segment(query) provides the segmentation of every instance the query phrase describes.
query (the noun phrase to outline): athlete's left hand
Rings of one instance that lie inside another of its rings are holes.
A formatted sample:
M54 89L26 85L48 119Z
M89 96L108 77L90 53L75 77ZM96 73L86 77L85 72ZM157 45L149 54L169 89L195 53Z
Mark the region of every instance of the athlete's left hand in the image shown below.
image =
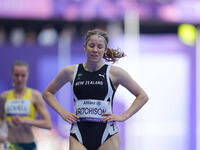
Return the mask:
M115 121L121 122L125 121L126 118L122 115L118 115L109 113L104 113L103 116L106 116L101 119L104 121L112 122Z

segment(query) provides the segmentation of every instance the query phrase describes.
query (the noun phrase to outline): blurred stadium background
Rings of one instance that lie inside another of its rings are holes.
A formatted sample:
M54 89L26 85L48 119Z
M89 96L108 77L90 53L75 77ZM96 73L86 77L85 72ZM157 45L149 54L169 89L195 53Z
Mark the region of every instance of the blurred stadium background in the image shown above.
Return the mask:
M200 96L198 92L200 89L200 40L199 35L200 13L200 0L0 0L0 92L12 88L12 82L10 76L10 71L12 63L16 60L24 60L28 62L30 66L30 73L28 86L38 89L42 92L47 85L55 76L60 69L66 65L80 63L86 59L83 50L84 36L88 29L99 28L104 29L110 34L110 46L114 48L121 48L128 56L114 64L122 67L128 71L132 76L148 93L150 100L138 113L127 121L119 124L122 141L121 150L200 150ZM54 127L51 131L34 128L35 135L39 150L67 150L70 125L63 121L52 109L48 107L52 117ZM120 87L115 95L114 108L115 113L121 113L131 104L134 97L124 88ZM73 111L72 102L72 92L69 85L65 85L56 95L60 103L69 111Z

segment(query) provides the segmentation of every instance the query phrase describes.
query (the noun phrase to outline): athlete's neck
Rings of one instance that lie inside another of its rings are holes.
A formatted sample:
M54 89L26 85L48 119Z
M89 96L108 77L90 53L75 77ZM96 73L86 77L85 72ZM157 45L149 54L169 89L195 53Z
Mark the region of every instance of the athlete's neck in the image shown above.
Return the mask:
M91 63L87 61L83 63L83 66L85 70L91 72L99 70L104 64L103 62L93 63Z
M14 93L17 94L24 94L27 88L28 87L23 87L25 88L14 88Z

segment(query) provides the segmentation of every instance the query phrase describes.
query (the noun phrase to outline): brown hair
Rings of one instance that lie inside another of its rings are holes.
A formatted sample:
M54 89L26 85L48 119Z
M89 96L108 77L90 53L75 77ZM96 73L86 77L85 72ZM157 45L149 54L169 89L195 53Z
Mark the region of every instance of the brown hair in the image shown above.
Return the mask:
M107 51L105 52L103 57L106 61L115 63L118 59L123 57L126 56L124 52L123 52L119 49L112 49L108 47L109 38L108 37L107 33L99 29L92 29L94 30L89 30L86 35L85 38L85 43L86 45L88 41L92 35L98 35L102 37L103 38L104 38Z
M12 66L11 71L12 73L14 71L14 67L17 66L23 66L27 67L28 72L29 70L29 68L28 63L27 63L24 61L15 61Z

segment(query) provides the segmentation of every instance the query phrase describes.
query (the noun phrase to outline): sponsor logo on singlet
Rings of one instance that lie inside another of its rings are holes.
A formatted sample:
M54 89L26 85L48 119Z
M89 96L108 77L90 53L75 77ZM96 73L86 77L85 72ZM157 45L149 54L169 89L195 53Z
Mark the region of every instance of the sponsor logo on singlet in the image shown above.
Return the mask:
M27 116L29 115L30 107L30 101L25 99L17 99L15 100L9 100L6 102L5 109L7 115L14 115Z
M105 78L105 72L104 74L100 74L99 72L98 76Z

